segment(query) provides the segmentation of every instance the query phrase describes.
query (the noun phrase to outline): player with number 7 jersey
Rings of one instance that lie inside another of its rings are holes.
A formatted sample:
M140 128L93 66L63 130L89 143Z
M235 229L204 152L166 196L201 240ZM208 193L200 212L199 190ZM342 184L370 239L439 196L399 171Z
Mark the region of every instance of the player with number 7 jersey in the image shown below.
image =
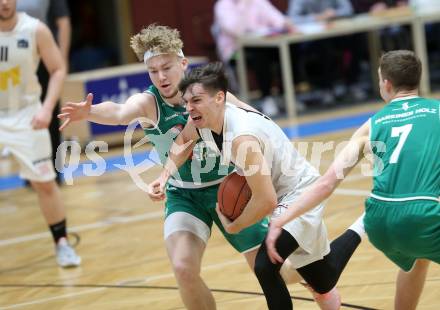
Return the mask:
M439 161L440 139L440 126L439 101L414 96L395 98L381 110L371 118L370 129L370 139L372 146L372 150L375 155L373 188L371 196L377 199L387 201L405 201L423 199L438 201L438 191L439 175L435 173Z
M394 305L396 309L415 309L422 291L430 261L440 264L440 113L440 101L419 97L419 88L422 71L421 62L413 51L398 50L385 53L380 59L378 71L380 95L387 104L354 133L348 144L339 154L325 174L321 177L290 206L283 216L271 222L270 229L266 241L271 257L277 258L274 244L277 228L310 210L313 206L329 197L341 182L344 175L350 172L357 163L371 152L374 156L373 188L369 197L365 202L365 216L363 222L369 241L401 269L398 273Z

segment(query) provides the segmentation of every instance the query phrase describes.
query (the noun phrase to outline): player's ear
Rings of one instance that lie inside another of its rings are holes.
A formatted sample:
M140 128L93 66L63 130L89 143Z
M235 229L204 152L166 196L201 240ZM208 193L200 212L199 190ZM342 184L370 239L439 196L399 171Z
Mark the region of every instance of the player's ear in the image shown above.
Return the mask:
M218 91L215 96L216 102L221 103L225 102L226 96L225 92L221 91Z
M386 91L389 93L392 91L393 87L392 83L387 79L384 79L384 83Z
M180 57L181 64L183 68L183 70L186 70L188 67L188 63L189 65L188 59L184 57L182 57L181 59Z

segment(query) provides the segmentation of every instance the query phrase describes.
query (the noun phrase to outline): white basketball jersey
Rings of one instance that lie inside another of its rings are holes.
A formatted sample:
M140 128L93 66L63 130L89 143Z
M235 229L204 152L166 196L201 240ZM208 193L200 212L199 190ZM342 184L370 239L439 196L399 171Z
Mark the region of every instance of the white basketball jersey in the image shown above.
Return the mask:
M25 109L28 115L36 112L40 105L41 88L36 73L40 59L37 51L36 32L39 21L31 17L24 13L18 13L18 21L13 31L5 32L0 31L0 122L4 127L6 122L15 127L19 121L24 121L29 122L29 119L12 121L12 118L19 118Z
M306 187L319 177L318 171L307 161L298 152L293 146L291 142L278 125L266 116L257 112L248 111L237 107L226 102L223 130L223 141L222 150L220 151L215 143L211 130L207 129L202 129L198 131L202 139L206 141L208 146L215 149L221 154L223 163L224 164L231 162L231 153L232 141L239 136L253 136L258 140L264 155L269 166L273 184L277 194L278 199L289 193L297 191Z

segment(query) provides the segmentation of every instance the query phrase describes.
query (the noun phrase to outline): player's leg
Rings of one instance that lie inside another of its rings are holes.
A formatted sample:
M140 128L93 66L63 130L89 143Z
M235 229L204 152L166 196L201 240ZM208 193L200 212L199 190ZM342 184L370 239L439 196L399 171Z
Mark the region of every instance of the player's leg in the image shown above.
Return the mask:
M259 248L256 248L242 254L245 258L247 263L252 271L254 270L256 256Z
M61 198L61 194L58 186L55 181L49 181L43 182L30 180L31 185L37 194L40 208L46 221L49 225L53 225L62 221L66 219L65 209Z
M285 260L280 270L280 273L282 277L286 284L292 284L297 283L304 282L304 280L294 267L292 265L289 259Z
M167 251L179 289L182 300L187 309L215 309L215 301L211 292L203 280L200 275L202 258L208 240L210 236L210 230L212 223L210 216L204 209L198 208L197 203L194 199L195 195L195 190L189 190L178 188L168 185L167 190L166 215L164 227L164 234Z
M280 273L282 265L281 263L274 264L271 262L267 252L266 244L263 242L256 257L254 270L266 298L268 309L292 309L293 306L291 298L285 282ZM298 248L298 243L290 233L283 229L279 237L276 242L275 247L282 258L285 259Z
M422 259L417 259L412 269L408 272L400 270L397 277L396 287L396 291L394 303L394 308L400 310L412 310L416 308L424 286L427 273L430 261Z
M401 203L379 201L371 198L366 201L365 226L370 242L401 269L397 277L395 303L395 309L415 309L422 291L430 260L440 264L440 224L440 204L435 201L412 201ZM418 259L420 256L427 259Z
M339 309L341 303L341 299L336 287L337 282L346 265L361 241L364 234L363 223L364 214L362 214L343 234L330 243L330 253L320 260L311 263L298 269L299 274L304 278L307 283L305 285L311 292L320 309Z
M330 264L331 255L328 257L298 269L299 274L311 285L306 285L310 290L320 309L339 309L340 305L340 295L334 287L340 271L336 268L337 264ZM265 294L269 309L292 309L292 304L290 295L284 282L280 275L281 264L272 264L267 255L267 250L264 243L257 256L255 270L257 276ZM291 234L284 230L278 239L276 245L277 250L281 257L285 259L298 248L298 244ZM317 289L320 293L317 293L312 287Z
M285 262L283 263L279 272L285 283L288 284L300 283L303 279L299 273L297 271L291 264L289 260L285 260ZM254 271L255 261L259 248L257 248L244 253L243 254L248 264L252 271Z
M168 255L171 262L178 285L181 298L187 309L216 309L215 301L211 292L204 282L200 275L201 263L203 255L206 245L204 241L191 232L179 231L170 235L166 240L166 246Z
M291 299L286 286L287 283L293 283L298 282L303 278L298 274L296 269L321 258L329 251L329 248L326 231L322 218L323 207L313 209L305 216L294 221L283 227L282 234L275 245L279 253L284 259L284 265L273 265L267 255L267 249L261 249L257 257L257 261L255 269L261 285L267 287L266 291L272 297L267 298L269 308L277 308L276 304L270 307L270 300L291 306ZM276 218L286 211L288 207L297 197L301 193L297 192L291 192L283 197L272 214L272 218ZM281 282L280 278L284 279L285 284ZM307 251L299 249L303 246ZM274 290L273 291L273 287L278 287Z
M324 294L328 292L333 288L334 288L341 274L352 255L361 241L360 237L355 232L348 230L338 238L331 242L330 247L330 253L326 255L323 259L318 260L298 269L298 271L312 288L319 294ZM320 281L316 275L321 275L321 279L325 277L326 281Z
M223 226L216 213L214 208L212 208L210 213L213 220L216 224L229 244L237 251L241 253L245 258L251 270L254 271L255 261L257 254L261 244L264 240L268 230L268 226L269 222L268 219L264 219L257 223L251 226L244 229L237 234L230 234L226 232ZM215 200L217 199L217 192L213 192L212 195ZM286 271L287 274L290 271Z
M65 209L58 186L54 180L55 176L53 165L51 161L51 148L48 130L28 130L16 134L16 140L10 142L8 147L19 162L21 167L20 172L20 176L30 182L37 194L40 208L52 234L56 247L57 261L60 266L67 267L78 266L82 259L77 255L72 247L68 244L67 237L66 218Z
M355 231L349 230L329 245L326 232L325 226L322 220L323 206L319 206L302 216L287 224L283 228L282 233L275 245L281 257L285 259L288 257L294 268L298 268L298 273L300 268L309 265L314 262L321 261L321 265L329 267L324 272L328 273L328 280L325 287L321 287L315 280L319 277L319 273L311 272L315 276L306 278L300 271L300 275L315 289L314 296L319 305L323 309L330 309L337 308L340 303L339 293L333 289L335 284L347 262L359 244L361 239ZM284 282L282 283L279 273L281 266L273 264L269 261L264 245L258 254L255 269L256 273L264 292L270 309L285 308L291 307L291 300ZM283 213L291 202L295 200L298 193L292 193L285 197L274 212L273 216L276 217ZM315 292L322 294L331 292L330 297L331 303L323 301Z
M56 152L58 147L61 143L61 133L59 129L59 120L57 116L59 113L59 100L54 107L53 113L51 122L48 128L50 135L51 142L52 148L52 162L54 166L57 164L61 164L60 159L56 160ZM46 96L49 79L49 74L44 64L40 62L37 72L38 79L41 86L42 91L40 97L42 103ZM61 182L60 173L56 171L56 181L59 185Z

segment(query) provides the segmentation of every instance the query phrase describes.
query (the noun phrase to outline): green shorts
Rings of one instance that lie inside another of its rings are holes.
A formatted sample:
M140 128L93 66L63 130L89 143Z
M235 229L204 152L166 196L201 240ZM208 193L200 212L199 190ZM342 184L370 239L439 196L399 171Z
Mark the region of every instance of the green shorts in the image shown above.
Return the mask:
M206 243L210 235L212 225L213 221L221 231L226 239L238 252L243 253L251 250L257 247L263 242L268 230L268 224L269 220L265 219L243 230L237 234L229 234L225 231L215 210L217 202L217 193L219 185L198 189L185 189L172 186L168 184L166 190L167 200L165 206L165 217L164 234L166 239L172 233L176 231L189 231L194 233L202 239Z
M405 271L410 271L416 259L425 258L440 264L440 204L434 201L424 200L419 200L403 202L388 202L379 200L370 198L365 201L366 213L364 220L365 229L371 243L385 254L392 261Z

